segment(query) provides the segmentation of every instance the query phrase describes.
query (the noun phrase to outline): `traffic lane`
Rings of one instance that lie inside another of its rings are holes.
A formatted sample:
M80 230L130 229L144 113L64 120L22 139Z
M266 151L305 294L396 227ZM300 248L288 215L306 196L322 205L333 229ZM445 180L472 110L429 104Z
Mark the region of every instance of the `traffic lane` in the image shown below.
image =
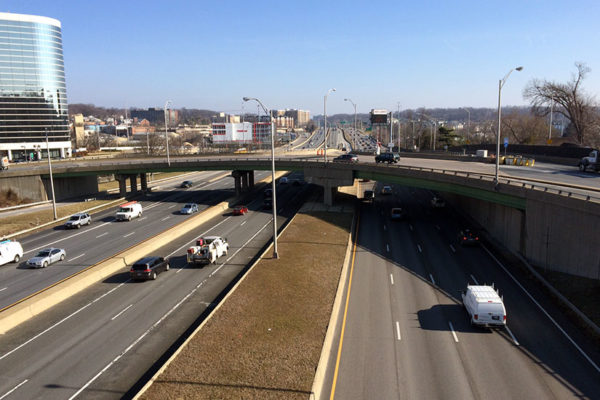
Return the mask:
M106 258L107 254L111 255L162 231L167 227L173 226L189 216L185 215L179 215L177 211L173 211L175 205L157 201L143 202L145 211L142 217L126 222L117 222L114 218L114 210L103 212L100 216L104 215L103 221L109 221L75 232L62 233L62 238L55 238L54 242L43 234L42 242L37 242L37 246L25 251L24 256L29 257L34 255L37 250L49 247L64 247L67 252L67 260L49 266L47 270L35 274L35 279L31 278L32 274L23 262L19 265L1 269L0 276L2 284L6 289L0 292L0 308L10 305L28 295L44 288ZM218 181L206 184L202 189L213 187L212 191L184 191L164 197L164 193L159 196L164 200L184 200L204 198L206 203L219 201L219 198L225 198L229 193L223 190L231 183L225 178ZM90 247L89 243L97 243L98 245ZM29 245L35 246L36 242L30 242ZM202 210L208 206L201 206Z
M507 309L509 330L496 331L504 340L498 340L494 337L484 340L488 335L481 335L481 329L470 327L465 311L458 312L458 307L448 307L454 310L457 318L456 328L478 342L469 341L473 351L469 354L495 354L497 368L490 374L486 374L480 379L487 379L496 372L500 372L498 379L509 377L516 384L502 388L506 395L512 397L516 396L523 397L557 395L561 397L571 397L585 393L589 394L598 389L597 384L590 386L590 382L599 382L594 377L595 371L582 354L572 355L573 351L578 352L572 343L552 323L496 263L488 253L479 248L457 248L455 253L448 251L449 246L432 246L430 251L426 253L432 260L431 264L437 267L437 285L456 301L461 302L458 292L466 287L466 281L473 283L494 283L504 297L505 305ZM422 236L432 238L438 236L440 241L447 244L458 226L448 212L437 212L434 224L425 222L421 227L425 231ZM482 372L487 366L483 363L473 370ZM589 343L589 339L579 337L580 343ZM483 358L476 357L470 360L475 364ZM572 325L563 319L563 327ZM543 329L531 329L532 325ZM511 346L507 350L504 341ZM555 308L551 303L547 307ZM535 386L530 382L539 382Z
M236 255L233 246L230 260L225 265L208 266L201 269L195 268L182 268L185 264L185 249L194 241L199 233L189 233L187 242L173 242L160 251L173 251L184 254L173 258L174 268L160 275L156 281L133 283L127 280L128 273L117 274L86 292L98 295L97 286L114 286L110 295L100 295L96 301L89 298L82 300L83 294L75 296L68 301L73 304L84 304L85 312L80 312L69 318L56 329L7 356L3 348L4 356L0 356L0 363L26 350L32 354L53 352L46 351L41 339L50 340L49 349L59 347L59 351L46 357L44 364L35 370L27 370L32 367L27 363L27 359L36 359L28 356L15 359L25 363L22 376L35 376L35 380L31 379L27 385L32 392L23 392L30 398L39 394L49 395L47 388L58 389L50 391L50 395L64 398L62 389L73 392L75 388L72 380L81 375L90 379L103 367L99 365L90 366L91 362L108 361L107 365L120 360L110 359L110 355L121 354L118 350L110 349L98 350L96 344L100 343L110 346L116 343L125 349L122 338L127 338L133 343L132 339L151 336L148 330L156 323L156 315L173 303L173 294L185 292L192 285L204 287L207 277L219 277L221 285L215 293L219 293L232 277L223 278L219 275L226 271L235 275L245 266L248 257L270 239L270 215L258 212L246 219L245 224L238 219L225 215L214 220L222 220L214 227L210 226L201 234L229 234L234 242L245 240L246 247ZM6 338L13 340L12 347L19 346L22 336L19 331L33 330L29 322L7 334ZM133 321L126 323L115 331L95 333L116 325L106 321L119 321L134 313ZM147 369L161 352L151 349L146 352L153 358L144 365L135 364L139 367L138 378ZM122 381L134 382L137 378L127 374L123 376L118 374L112 378L120 378L121 391L129 387ZM49 375L45 385L35 384L47 371L54 371L59 376ZM107 390L106 384L100 384L97 390L93 390L89 393L116 393L114 389ZM256 226L261 224L260 234L247 239L247 230L257 230ZM192 308L190 315L195 319L198 314L198 309ZM65 337L73 338L73 343L69 342L60 347ZM166 349L176 335L171 337L164 344ZM131 368L131 363L124 361L123 368ZM47 319L49 313L42 314L40 320ZM147 327L143 334L139 332L139 327ZM189 325L172 324L183 329ZM58 363L56 367L48 367L48 363ZM60 320L65 315L58 315L53 320ZM130 288L143 289L132 293ZM79 382L77 388L81 388L86 384ZM80 329L90 326L90 332ZM120 391L115 397L120 397L124 392ZM78 371L71 374L62 371ZM140 319L149 318L149 322ZM253 243L257 240L263 244ZM170 250L180 244L179 248ZM158 334L155 328L153 335ZM135 309L142 306L142 310ZM202 279L198 285L198 279Z

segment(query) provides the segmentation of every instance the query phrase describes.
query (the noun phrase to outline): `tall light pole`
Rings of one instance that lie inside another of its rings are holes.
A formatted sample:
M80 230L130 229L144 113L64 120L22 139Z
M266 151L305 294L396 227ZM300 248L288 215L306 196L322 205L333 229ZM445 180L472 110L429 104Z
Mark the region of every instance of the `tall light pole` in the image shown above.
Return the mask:
M397 113L398 127L399 125L398 132L398 150L400 153L401 145L401 130L400 111L400 102L397 102Z
M503 79L499 80L498 103L498 121L497 136L496 157L495 176L494 180L495 184L498 184L499 162L500 148L501 126L501 91L503 86L513 70L521 71L524 67L520 66L510 70L504 77Z
M468 113L468 117L467 132L467 141L470 141L470 111L466 108L464 107L460 107L460 109L462 109Z
M551 97L550 108L550 124L549 129L548 144L550 144L552 132L553 114L553 97Z
M357 111L356 104L349 98L345 98L344 101L348 101L353 105L354 109L354 132L352 136L353 141L352 145L353 147L353 151L356 151L355 145L356 141L357 129Z
M57 214L55 198L55 194L53 181L53 177L51 159L49 146L48 133L48 128L45 128L45 135L47 151L50 180L51 186L52 201L53 207L53 216L55 221L57 218Z
M277 239L277 216L276 212L277 208L276 201L276 191L275 170L274 147L274 140L275 132L272 111L267 111L267 109L262 103L259 99L255 98L248 97L244 97L243 100L245 102L252 100L257 102L263 109L265 113L270 115L271 129L271 140L272 182L272 197L273 231L273 241L274 245L273 256L275 259L279 258L278 254Z
M327 131L327 113L326 108L327 100L329 93L336 91L336 89L334 88L330 88L324 98L324 161L327 162L327 138L328 140Z
M431 145L432 151L435 151L435 143L436 137L435 133L437 126L437 122L435 121L430 117L423 113L419 113L417 114L425 118L429 122L433 125L430 126L432 127L431 140L432 141Z
M170 166L169 148L168 135L168 121L167 116L168 106L171 105L172 107L172 103L169 99L165 104L164 110L165 124L165 128L166 148L166 153L168 166Z

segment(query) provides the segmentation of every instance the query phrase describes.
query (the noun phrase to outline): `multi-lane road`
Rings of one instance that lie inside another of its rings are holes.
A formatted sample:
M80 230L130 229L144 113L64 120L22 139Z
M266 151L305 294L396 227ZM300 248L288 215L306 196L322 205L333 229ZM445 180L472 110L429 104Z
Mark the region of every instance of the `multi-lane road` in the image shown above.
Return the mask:
M158 250L155 255L164 256L170 259L171 269L159 275L157 281L131 282L126 270L95 285L0 337L0 398L57 398L122 398L186 330L197 322L203 312L209 310L220 294L270 240L272 236L270 211L262 208L262 195L258 194L249 204L250 214L235 217L226 212L194 231ZM106 216L107 221L97 221L89 228L74 232L58 232L65 236L52 237L53 243L70 235L78 235L65 240L67 245L72 246L70 253L77 255L76 243L99 258L114 254L122 243L131 244L135 235L124 237L123 226L130 232L148 235L163 229L181 204L199 196L215 197L215 193L206 188L207 193L202 196L199 184L176 200L166 196L162 202L144 213L149 219L120 223L111 223L95 230L90 229L106 224L112 215ZM230 244L230 253L216 264L200 268L187 265L185 256L186 250L198 236L217 235L227 237ZM296 212L310 186L281 185L278 191L279 226ZM70 265L68 257L65 263L49 266L46 271L59 270L63 264ZM228 183L221 181L221 190L231 190L231 177ZM97 238L110 225L116 225L111 233ZM28 271L32 280L38 271ZM38 235L55 235L51 230Z
M322 398L351 399L400 399L404 398L485 399L597 398L600 391L600 357L597 346L572 325L535 286L486 247L461 247L456 236L465 225L461 218L446 209L432 209L429 205L431 192L394 186L394 195L378 197L374 204L363 203L360 211L347 308L337 322L337 340L331 353L325 388L329 392ZM492 330L471 327L460 300L460 292L468 284L494 284L504 298L508 316L508 329ZM409 211L407 221L390 221L390 207L401 205Z

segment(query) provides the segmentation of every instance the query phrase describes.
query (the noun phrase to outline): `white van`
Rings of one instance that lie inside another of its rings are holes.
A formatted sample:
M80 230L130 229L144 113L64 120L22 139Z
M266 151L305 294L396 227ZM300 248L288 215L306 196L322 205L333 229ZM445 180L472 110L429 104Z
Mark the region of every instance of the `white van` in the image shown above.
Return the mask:
M23 255L23 250L21 244L18 242L9 240L5 240L0 242L0 266L10 262L19 262Z
M492 286L482 285L468 285L466 290L461 293L464 306L469 314L472 325L491 326L495 326L502 327L506 325L506 311L503 302L501 298Z
M133 201L120 205L119 209L116 214L116 219L122 221L126 220L130 221L133 218L137 217L141 217L142 213L142 205L136 201Z

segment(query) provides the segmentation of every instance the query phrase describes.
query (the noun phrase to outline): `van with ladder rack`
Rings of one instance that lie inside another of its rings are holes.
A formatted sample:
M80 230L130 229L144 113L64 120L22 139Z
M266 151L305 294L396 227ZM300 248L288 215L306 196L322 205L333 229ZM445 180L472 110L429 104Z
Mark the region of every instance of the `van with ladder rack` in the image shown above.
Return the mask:
M499 295L493 286L483 285L468 285L466 290L462 291L461 295L464 307L469 315L471 324L479 326L498 327L504 327L506 324L506 310L503 303L503 299Z

